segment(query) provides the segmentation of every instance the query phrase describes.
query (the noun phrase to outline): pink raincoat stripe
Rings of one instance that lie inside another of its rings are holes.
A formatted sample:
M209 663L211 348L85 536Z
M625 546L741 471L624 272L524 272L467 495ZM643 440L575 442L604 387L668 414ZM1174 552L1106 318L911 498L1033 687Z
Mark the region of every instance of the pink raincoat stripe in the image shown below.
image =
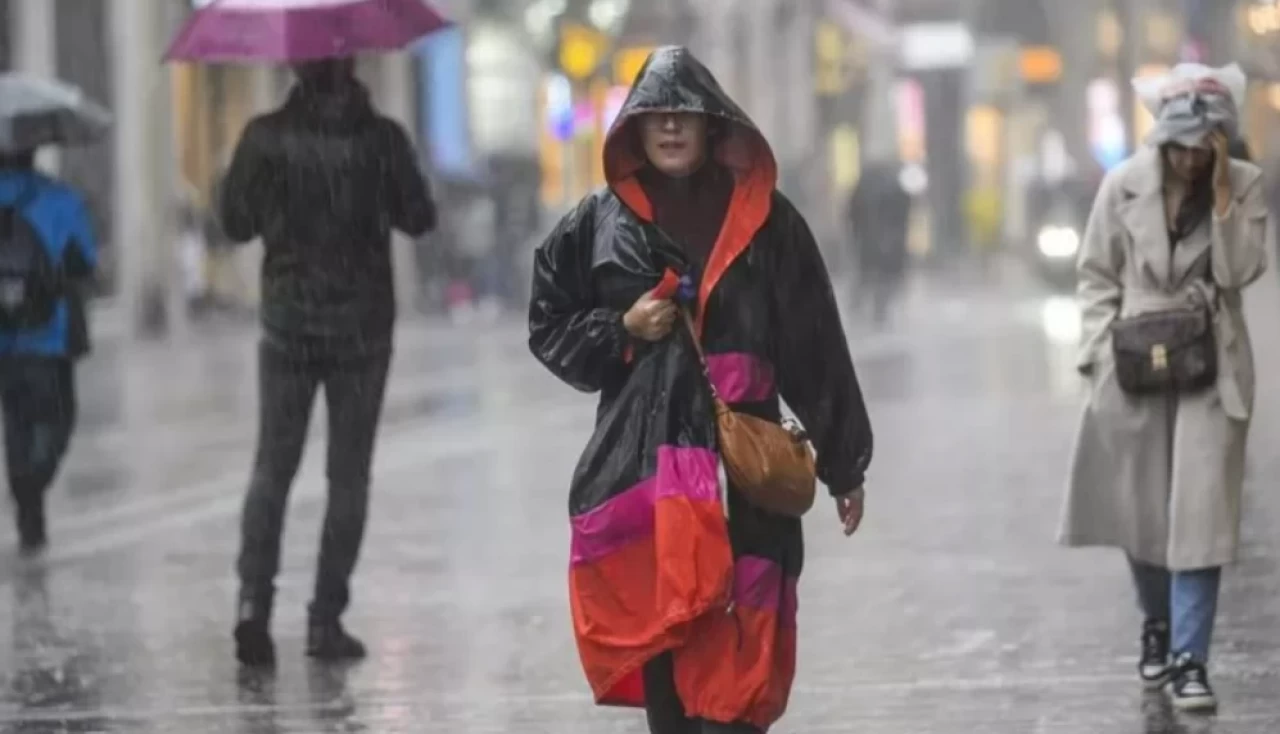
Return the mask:
M796 626L798 606L798 579L785 576L780 566L772 561L757 556L742 556L735 561L733 597L736 603L744 607L776 613L780 627L793 630Z
M571 564L575 566L594 562L637 540L651 537L654 533L656 505L662 499L681 499L691 502L719 502L718 456L708 449L662 446L658 450L657 470L655 474L590 511L572 518Z
M736 353L707 354L707 367L710 378L721 398L729 403L762 402L773 397L775 386L774 368L768 361L748 353L736 352Z

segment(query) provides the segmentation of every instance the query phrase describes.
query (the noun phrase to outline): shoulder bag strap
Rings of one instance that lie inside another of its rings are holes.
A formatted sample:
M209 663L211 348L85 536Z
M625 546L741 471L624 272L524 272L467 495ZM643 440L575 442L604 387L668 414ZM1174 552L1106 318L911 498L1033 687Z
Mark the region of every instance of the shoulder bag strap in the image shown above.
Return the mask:
M699 361L702 371L711 391L713 398L719 398L715 385L710 375L705 352L700 342L696 326L688 309L679 306L680 315Z

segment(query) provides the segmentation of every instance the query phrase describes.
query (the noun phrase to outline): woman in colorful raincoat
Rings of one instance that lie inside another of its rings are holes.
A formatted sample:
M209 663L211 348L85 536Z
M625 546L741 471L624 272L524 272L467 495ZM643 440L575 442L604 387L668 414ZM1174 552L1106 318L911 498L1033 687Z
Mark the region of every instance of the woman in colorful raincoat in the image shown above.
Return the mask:
M605 143L606 189L588 197L562 221L536 253L530 320L530 345L534 355L558 377L581 391L601 393L596 429L574 473L569 501L572 529L570 595L578 652L598 704L645 707L653 734L765 732L785 711L795 670L797 583L803 564L802 522L753 507L731 486L721 493L711 386L737 411L778 421L781 396L802 421L816 449L819 478L829 487L846 534L854 533L862 517L862 488L872 449L870 425L826 270L812 235L793 205L776 190L777 162L759 130L687 49L670 47L655 50L640 74ZM677 308L689 308L708 359L705 374Z

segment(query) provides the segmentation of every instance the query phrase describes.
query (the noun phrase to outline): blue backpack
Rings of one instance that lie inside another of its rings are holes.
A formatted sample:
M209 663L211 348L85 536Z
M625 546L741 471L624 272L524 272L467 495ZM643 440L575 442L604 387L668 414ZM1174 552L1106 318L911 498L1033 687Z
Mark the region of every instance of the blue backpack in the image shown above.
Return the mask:
M43 327L53 319L64 289L60 270L53 261L40 234L24 213L39 193L34 185L12 202L0 205L0 331L23 331Z

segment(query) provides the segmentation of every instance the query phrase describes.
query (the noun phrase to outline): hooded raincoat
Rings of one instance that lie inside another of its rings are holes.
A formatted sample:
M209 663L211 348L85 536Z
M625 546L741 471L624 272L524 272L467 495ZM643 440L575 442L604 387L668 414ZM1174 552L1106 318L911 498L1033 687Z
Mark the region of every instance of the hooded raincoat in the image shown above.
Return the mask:
M637 114L659 111L698 112L718 120L712 155L735 176L734 191L716 242L700 274L694 308L712 383L734 410L778 420L781 396L805 425L816 448L819 478L838 494L861 487L873 451L869 422L826 270L811 232L790 202L776 190L777 168L773 154L757 128L696 59L682 48L656 50L643 68L606 141L604 166L609 186L581 202L537 249L530 314L530 347L535 356L560 379L585 392L601 392L596 429L573 475L569 502L572 530L570 593L575 634L582 663L598 704L643 706L642 665L671 650L677 690L689 717L718 722L746 722L766 730L784 713L795 671L797 583L803 564L801 521L752 508L732 487L721 488L711 392L687 331L678 329L658 344L632 342L623 325L623 314L669 270L688 275L694 270L680 246L653 224L653 210L635 174L647 165L633 123Z

